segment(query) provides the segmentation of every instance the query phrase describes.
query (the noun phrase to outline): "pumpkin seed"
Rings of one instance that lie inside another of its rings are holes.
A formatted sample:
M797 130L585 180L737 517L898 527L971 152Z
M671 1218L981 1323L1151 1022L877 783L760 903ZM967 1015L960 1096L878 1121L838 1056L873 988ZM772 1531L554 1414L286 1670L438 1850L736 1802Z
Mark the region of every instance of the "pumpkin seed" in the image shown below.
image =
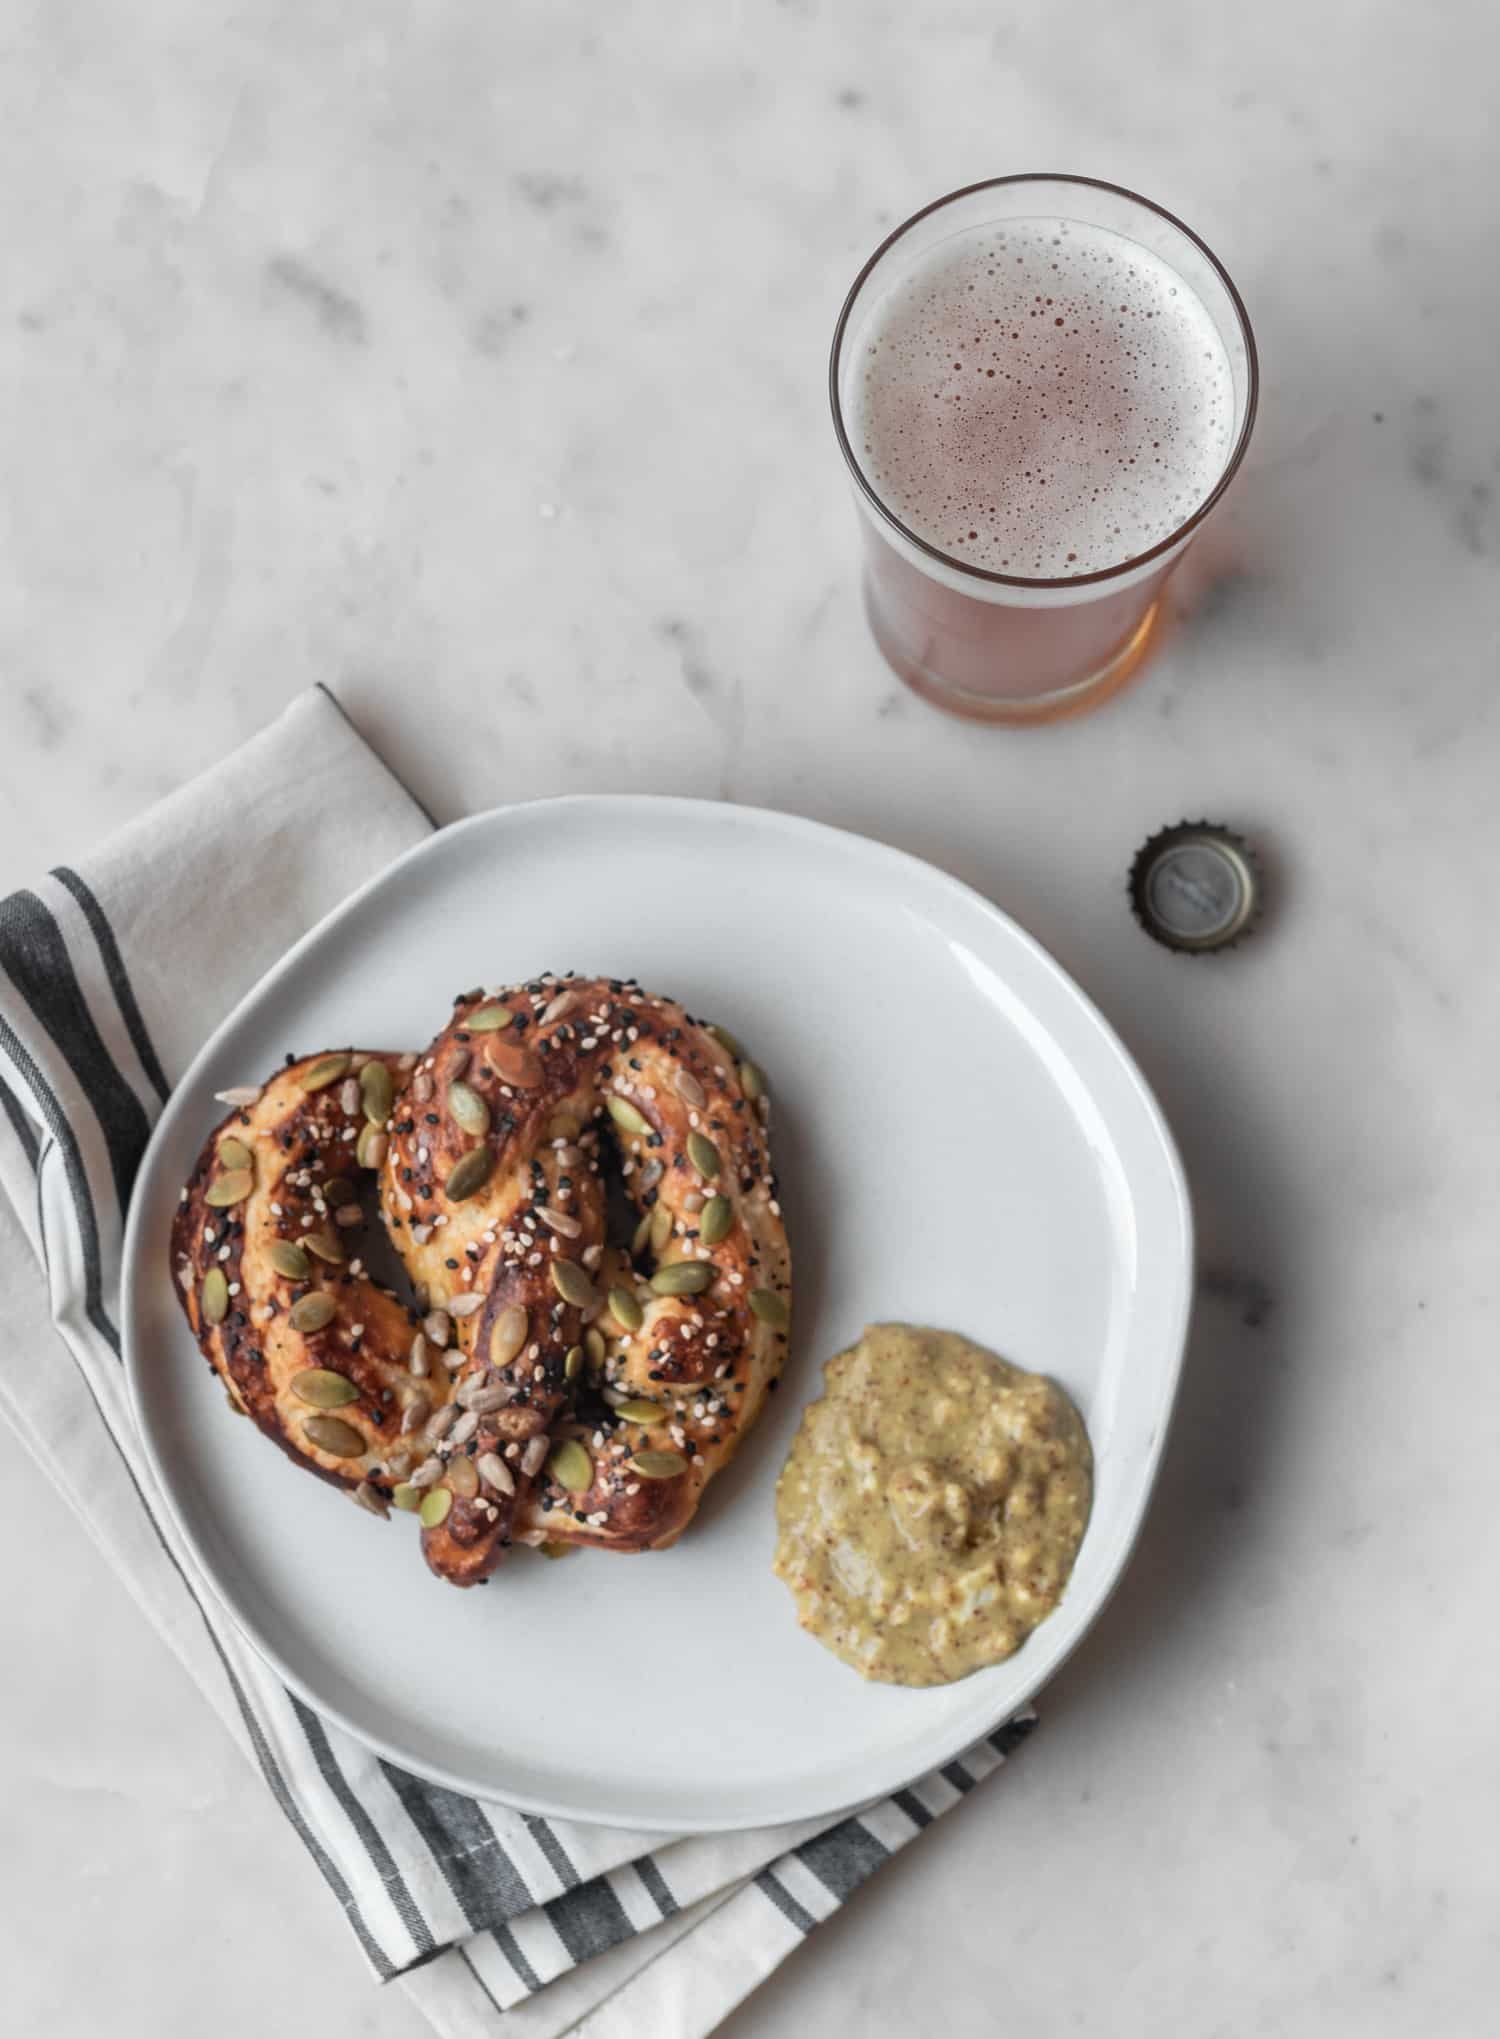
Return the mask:
M663 1412L658 1405L644 1398L630 1398L614 1404L615 1413L626 1420L637 1424L646 1425L654 1424L662 1419Z
M361 1128L356 1144L355 1154L358 1165L369 1170L378 1169L384 1161L388 1150L389 1140L385 1131L368 1123Z
M695 1076L684 1067L678 1067L674 1074L673 1085L680 1098L692 1108L701 1110L705 1107L707 1100L703 1086Z
M566 1440L553 1450L547 1462L547 1469L552 1478L567 1491L576 1494L586 1493L593 1484L594 1472L593 1463L587 1450L575 1440Z
M280 1274L291 1281L302 1281L307 1279L311 1270L311 1265L305 1250L294 1242L286 1240L274 1240L269 1247L269 1258L273 1267Z
M706 1180L718 1176L721 1164L719 1152L712 1140L698 1130L689 1132L686 1144L688 1156L693 1165Z
M218 1158L223 1168L235 1170L253 1167L253 1157L251 1149L238 1137L230 1136L220 1141L218 1148Z
M362 1221L363 1213L359 1203L355 1202L338 1206L334 1212L335 1221L340 1227L349 1228L359 1225Z
M241 1404L232 1388L226 1387L226 1401L232 1413L238 1416L245 1416L249 1413Z
M513 1024L514 1014L505 1005L491 1004L479 1008L461 1023L466 1031L481 1033L497 1032L508 1028Z
M686 1260L671 1263L658 1269L650 1281L650 1287L656 1295L671 1296L696 1295L707 1289L715 1277L716 1270L710 1263L693 1260Z
M450 1172L444 1186L446 1194L451 1201L462 1202L474 1196L488 1181L494 1167L494 1156L488 1147L479 1147L469 1151L458 1161Z
M707 1028L708 1033L737 1060L743 1056L744 1052L743 1046L731 1031L719 1024L710 1024Z
M570 1382L576 1380L584 1365L585 1350L583 1345L576 1345L569 1349L565 1359L565 1379Z
M584 1333L584 1349L590 1362L596 1366L601 1365L605 1356L605 1343L603 1334L597 1327L591 1326Z
M381 1061L370 1061L360 1072L361 1101L366 1121L377 1126L383 1126L390 1115L394 1096L394 1084L388 1067Z
M213 1267L207 1272L202 1284L200 1296L200 1308L203 1319L210 1325L220 1325L227 1315L229 1302L227 1278L221 1268Z
M383 1519L388 1519L388 1506L384 1495L368 1481L362 1481L352 1491L352 1499L361 1508Z
M648 1121L639 1109L629 1099L612 1094L607 1099L607 1109L615 1124L625 1132L641 1136L648 1135L651 1129Z
M422 1378L428 1375L430 1367L430 1355L428 1342L423 1332L419 1331L414 1336L409 1352L408 1367L413 1377Z
M406 1512L418 1512L422 1503L422 1495L420 1490L407 1482L396 1485L391 1496L392 1503L399 1509Z
M671 1479L682 1475L687 1469L687 1461L678 1454L664 1451L645 1451L630 1458L627 1463L631 1469L644 1478L653 1479Z
M343 1458L360 1457L365 1452L366 1442L361 1432L352 1425L337 1417L328 1414L307 1418L303 1424L303 1434L314 1447L328 1455Z
M249 1194L253 1186L253 1173L251 1169L242 1167L229 1170L217 1177L205 1191L205 1202L213 1208L228 1208L244 1200Z
M534 1088L542 1082L543 1066L540 1056L523 1045L506 1041L492 1040L486 1047L486 1058L492 1067L506 1082L524 1088Z
M489 1108L481 1095L464 1082L454 1081L448 1086L448 1109L453 1119L463 1131L480 1139L488 1132L490 1124Z
M305 1248L327 1264L341 1265L345 1258L341 1243L334 1234L322 1229L304 1233L301 1243Z
M768 1085L764 1071L754 1061L746 1060L739 1064L738 1072L742 1093L752 1101L758 1101L767 1093Z
M704 1205L699 1221L699 1236L703 1244L711 1246L721 1242L731 1228L734 1216L733 1207L728 1198L721 1194L716 1194Z
M555 1256L549 1265L553 1286L565 1302L581 1309L591 1308L597 1301L597 1291L585 1270L572 1261Z
M673 1232L673 1212L664 1202L658 1201L651 1215L650 1237L653 1248L658 1254L664 1249Z
M301 1087L306 1093L319 1091L344 1076L350 1067L351 1057L348 1052L339 1052L319 1057L300 1076Z
M478 1456L474 1463L478 1473L485 1483L498 1493L505 1495L513 1495L515 1490L513 1474L503 1460L494 1452L486 1452Z
M293 1393L301 1400L317 1408L331 1410L359 1399L360 1390L351 1379L331 1369L311 1368L298 1372L290 1383Z
M573 1554L577 1546L564 1541L554 1540L546 1540L536 1547L544 1559L553 1560L565 1558Z
M752 1313L761 1321L779 1330L785 1330L789 1323L789 1311L785 1300L773 1290L761 1288L750 1292L747 1300Z
M288 1322L293 1330L304 1335L315 1333L325 1328L337 1314L338 1306L334 1296L322 1291L315 1291L297 1300L289 1313Z
M434 1487L422 1495L419 1509L420 1519L424 1528L431 1529L439 1527L446 1519L451 1509L453 1498L452 1492L446 1487Z
M556 1141L571 1142L577 1138L582 1129L582 1122L575 1112L565 1108L554 1112L547 1124L544 1137L550 1142Z
M343 1177L332 1177L322 1185L322 1195L327 1206L332 1209L358 1201L359 1191L354 1183Z
M639 1330L643 1322L643 1311L635 1296L627 1289L616 1286L608 1291L608 1306L611 1313L625 1331L632 1332Z
M491 1365L501 1369L513 1362L526 1342L529 1325L528 1312L518 1305L511 1305L502 1311L497 1318L491 1332L489 1356Z
M450 1462L446 1476L448 1485L455 1494L462 1498L471 1499L477 1495L479 1487L479 1475L473 1459L461 1455Z
M639 1255L651 1237L654 1213L647 1211L640 1219L632 1235L631 1248L632 1255Z

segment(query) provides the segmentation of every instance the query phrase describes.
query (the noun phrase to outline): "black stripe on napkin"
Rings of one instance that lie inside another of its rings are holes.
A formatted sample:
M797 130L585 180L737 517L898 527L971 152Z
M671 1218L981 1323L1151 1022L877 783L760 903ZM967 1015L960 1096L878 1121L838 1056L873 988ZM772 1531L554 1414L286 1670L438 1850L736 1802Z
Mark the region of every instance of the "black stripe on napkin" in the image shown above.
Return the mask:
M530 1963L507 1925L498 1924L491 1929L491 1937L512 1968L526 1990L533 1995L543 1987L542 1982Z
M680 1909L678 1902L668 1886L653 1856L648 1855L637 1859L633 1866L643 1885L656 1905L663 1918L670 1917Z
M635 1929L610 1883L602 1876L575 1886L545 1906L546 1914L574 1963L581 1963L635 1935Z
M163 1104L168 1098L170 1087L152 1043L132 987L113 928L93 892L73 869L58 865L50 874L73 896L93 934L123 1022L141 1065Z
M475 1801L438 1785L426 1784L382 1758L382 1770L442 1872L470 1927L479 1930L532 1908L536 1900Z
M893 1801L905 1814L917 1829L921 1830L931 1823L934 1816L915 1796L910 1790L902 1789L893 1794Z
M966 1793L973 1788L975 1780L969 1771L957 1760L943 1766L940 1773L959 1793Z
M40 1148L34 1129L9 1086L0 1079L0 1103L15 1135L26 1155L29 1164L34 1172L37 1168Z
M805 1935L813 1931L817 1922L779 1880L771 1869L767 1868L754 1878L756 1886L797 1929Z
M1027 1712L1016 1716L1006 1723L989 1738L990 1745L999 1756L1007 1757L1031 1734L1037 1725L1038 1717L1034 1712Z
M319 1770L345 1812L383 1882L395 1908L419 1953L435 1952L438 1943L412 1895L387 1844L363 1803L352 1789L336 1759L321 1718L290 1692L289 1698Z
M51 912L34 893L20 890L0 903L0 963L68 1064L90 1104L104 1134L119 1207L123 1214L150 1129L145 1111L109 1055L82 992L61 930Z
M581 1879L578 1871L545 1818L525 1814L525 1822L530 1833L557 1876L565 1891L578 1887Z
M803 1843L794 1852L839 1903L843 1901L890 1857L886 1846L856 1818L850 1817Z

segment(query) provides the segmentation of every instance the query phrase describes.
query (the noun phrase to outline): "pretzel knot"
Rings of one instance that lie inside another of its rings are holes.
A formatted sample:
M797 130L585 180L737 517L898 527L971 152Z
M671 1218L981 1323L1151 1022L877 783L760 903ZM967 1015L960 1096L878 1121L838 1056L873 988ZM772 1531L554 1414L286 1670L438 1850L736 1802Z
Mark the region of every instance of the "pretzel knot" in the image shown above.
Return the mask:
M338 1050L291 1063L258 1091L243 1093L204 1149L180 1200L171 1246L187 1319L234 1405L294 1458L381 1515L394 1505L421 1514L426 1561L439 1576L465 1586L488 1577L514 1541L638 1551L672 1544L759 1411L785 1359L790 1318L789 1256L767 1148L765 1079L729 1035L629 981L546 977L498 994L468 993L425 1056ZM385 1232L415 1292L410 1306L375 1278L353 1248L373 1176ZM617 1178L635 1212L629 1243L610 1241L607 1184Z

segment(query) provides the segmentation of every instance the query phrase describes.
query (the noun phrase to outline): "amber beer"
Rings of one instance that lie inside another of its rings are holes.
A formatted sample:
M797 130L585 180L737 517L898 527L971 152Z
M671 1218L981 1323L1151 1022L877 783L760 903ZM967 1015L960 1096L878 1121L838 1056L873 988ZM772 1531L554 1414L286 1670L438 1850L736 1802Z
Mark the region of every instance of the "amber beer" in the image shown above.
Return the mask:
M1235 288L1208 249L1168 214L1118 188L1080 179L1016 177L969 188L919 212L875 253L848 296L835 336L830 380L836 428L855 483L866 537L866 604L877 643L892 667L914 689L952 711L991 721L1039 721L1095 703L1124 683L1149 644L1163 582L1237 467L1251 431L1257 386L1253 337Z

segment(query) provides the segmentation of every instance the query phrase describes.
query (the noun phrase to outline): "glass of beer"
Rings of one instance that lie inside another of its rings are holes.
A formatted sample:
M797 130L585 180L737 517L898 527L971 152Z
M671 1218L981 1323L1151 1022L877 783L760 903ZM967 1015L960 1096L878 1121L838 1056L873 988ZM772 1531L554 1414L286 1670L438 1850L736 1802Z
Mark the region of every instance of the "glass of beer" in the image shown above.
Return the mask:
M954 713L1001 724L1047 720L1098 703L1125 683L1149 647L1166 577L1239 468L1257 405L1257 361L1249 319L1230 277L1203 241L1163 209L1117 186L1076 177L1024 174L973 185L930 204L891 234L861 270L837 320L830 365L831 408L865 531L865 603L877 644L895 673L919 694Z

